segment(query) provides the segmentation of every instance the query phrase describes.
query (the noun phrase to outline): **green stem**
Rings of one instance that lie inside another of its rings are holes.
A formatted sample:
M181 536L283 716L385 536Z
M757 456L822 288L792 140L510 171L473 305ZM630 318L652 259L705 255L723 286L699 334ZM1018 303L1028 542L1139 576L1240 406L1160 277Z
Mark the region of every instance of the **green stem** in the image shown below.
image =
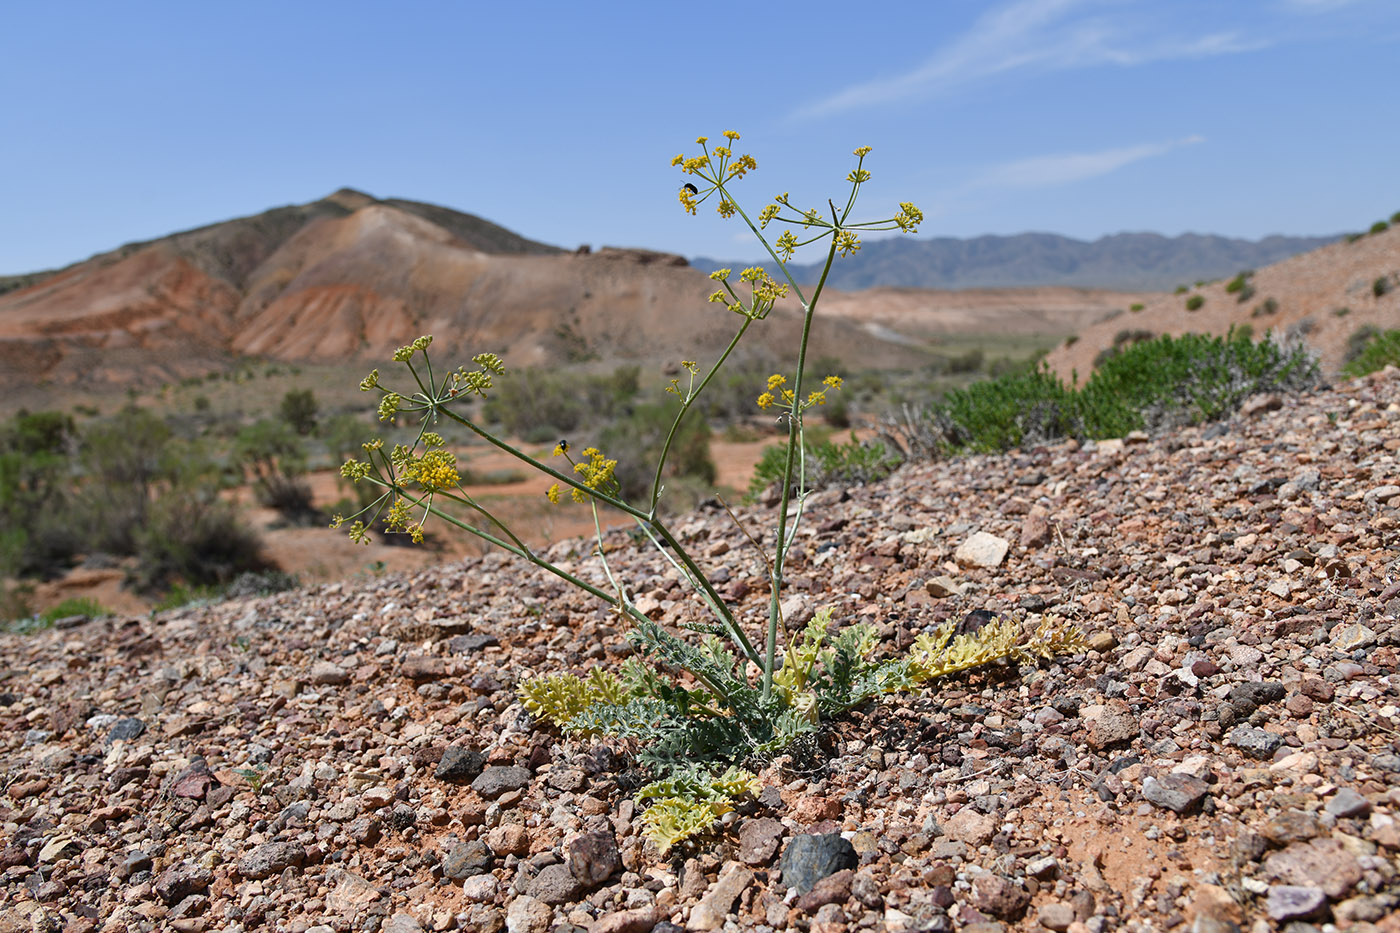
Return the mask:
M578 489L595 500L608 504L639 521L649 523L673 549L676 555L695 578L699 581L721 621L736 639L736 643L757 662L757 654L743 634L729 609L706 576L688 553L661 522L655 521L650 515L620 500L593 489L562 473L551 468L487 432L471 421L446 408L442 408L444 415L461 424L496 447L529 464L540 471L573 488Z
M801 442L799 427L802 401L802 387L811 328L816 306L835 258L836 240L833 235L821 276L809 302L804 302L804 318L791 405L789 411L789 441L782 482L773 567L770 585L770 606L765 654L762 697L766 701L770 698L776 654L777 633L780 611L780 598L787 547L786 526L793 472L797 459L803 453L797 448Z
M429 505L426 511L453 526L475 535L532 564L543 569L635 618L651 622L630 603L577 577L539 556L527 546L517 546Z
M440 407L441 414L464 426L497 448L530 465L539 471L572 488L577 489L586 495L640 520L648 519L647 513L619 499L592 488L572 477L554 469L494 436L470 420L461 416L445 407Z
M658 504L662 474L672 445L682 420L688 412L695 400L719 371L752 323L752 319L746 316L744 322L718 360L711 368L698 387L690 390L671 426L664 443L657 465L649 498L649 513L654 521Z

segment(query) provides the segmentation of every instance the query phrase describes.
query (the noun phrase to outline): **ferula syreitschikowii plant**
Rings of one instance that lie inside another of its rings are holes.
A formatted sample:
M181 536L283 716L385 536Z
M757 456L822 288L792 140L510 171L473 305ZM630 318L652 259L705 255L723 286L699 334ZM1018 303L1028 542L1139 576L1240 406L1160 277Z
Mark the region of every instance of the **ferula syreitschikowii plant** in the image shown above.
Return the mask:
M880 221L852 219L861 187L871 176L864 164L870 148L857 148L844 204L801 210L784 193L752 215L742 207L733 186L758 167L753 157L732 150L740 135L730 131L717 146L700 137L695 155L678 155L671 161L685 176L678 198L687 213L711 201L722 218L741 217L772 260L781 282L763 267L712 272L717 288L709 298L736 316L734 337L712 362L681 361L685 375L668 384L675 415L642 501L625 499L615 475L617 462L596 446L575 450L561 441L547 460L534 458L475 422L465 401L491 393L504 362L492 352L472 357L473 366L436 372L428 356L431 337L422 337L394 353L411 378L401 391L382 385L378 369L361 383L362 390L380 392L380 420L419 418L416 443L388 448L378 440L365 444L365 458L344 464L344 476L379 488L363 512L351 517L350 537L363 541L375 520L420 541L429 516L469 532L594 595L627 619L637 652L616 673L602 669L537 677L520 686L524 707L571 735L606 735L628 741L656 780L639 791L649 836L661 850L710 828L738 795L757 788L751 767L808 741L820 724L880 695L911 689L937 677L1005 658L1049 657L1082 649L1080 632L1052 617L1031 626L1018 617L998 619L970 635L956 635L949 624L922 634L905 656L881 657L874 627L835 618L832 608L820 609L800 632L785 632L780 606L790 548L807 503L803 415L842 387L840 377L827 373L813 388L807 370L809 337L820 297L833 261L861 249L861 235L873 231L915 232L924 217L910 202ZM791 294L804 317L790 369L755 387L757 407L776 411L788 434L770 550L765 553L769 586L766 626L753 638L659 511L667 460L682 422L752 327L761 326L777 302ZM545 475L550 502L566 494L594 510L598 579L585 579L527 545L503 520L462 488L455 458L437 428L446 423L465 429ZM610 567L599 520L600 506L628 516L708 611L710 622L691 625L689 638L639 612L628 584ZM809 295L798 285L786 265L797 249L824 241L826 254L821 274Z

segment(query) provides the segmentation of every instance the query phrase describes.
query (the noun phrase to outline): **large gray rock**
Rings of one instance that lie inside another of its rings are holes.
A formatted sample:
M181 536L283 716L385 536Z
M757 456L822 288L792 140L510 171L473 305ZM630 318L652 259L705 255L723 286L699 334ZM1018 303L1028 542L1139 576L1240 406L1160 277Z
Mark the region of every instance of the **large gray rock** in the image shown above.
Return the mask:
M859 859L853 846L838 833L822 834L802 834L793 838L784 851L780 865L782 883L804 895L821 879L843 869L858 867Z
M305 849L299 844L292 842L270 842L255 847L237 861L237 870L240 876L250 879L263 879L282 872L289 867L301 865L305 859Z
M1142 796L1152 804L1179 813L1187 813L1197 808L1208 793L1209 785L1203 780L1187 774L1167 774L1159 779L1149 776L1143 783Z

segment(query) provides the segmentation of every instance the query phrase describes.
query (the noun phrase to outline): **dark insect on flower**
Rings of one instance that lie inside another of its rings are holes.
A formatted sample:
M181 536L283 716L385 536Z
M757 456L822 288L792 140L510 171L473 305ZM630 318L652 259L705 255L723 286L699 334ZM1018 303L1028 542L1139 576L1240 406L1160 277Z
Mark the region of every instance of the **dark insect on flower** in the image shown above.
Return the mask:
M695 185L690 183L686 183L683 187L685 189L692 195L698 195L698 189Z
M561 439L557 444L560 454L565 453L569 450L570 446L567 440Z

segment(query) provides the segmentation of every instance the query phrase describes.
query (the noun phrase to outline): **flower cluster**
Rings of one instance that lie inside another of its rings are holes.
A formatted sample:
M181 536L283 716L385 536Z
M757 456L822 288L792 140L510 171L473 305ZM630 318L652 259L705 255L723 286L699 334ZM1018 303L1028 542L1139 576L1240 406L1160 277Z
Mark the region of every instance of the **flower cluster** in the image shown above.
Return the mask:
M776 282L763 267L749 267L741 271L740 280L750 285L750 295L747 303L741 299L728 280L733 272L727 268L716 270L710 273L710 278L721 283L724 289L713 292L708 299L711 303L723 303L732 311L756 321L764 319L778 301L788 294L788 285Z
M426 491L430 493L455 487L460 484L460 477L455 465L455 455L443 449L434 449L427 452L420 458L407 462L404 471L406 478L415 481Z
M575 462L568 454L569 446L567 441L560 441L553 450L553 456L565 456L573 465L574 471L581 475L583 486L606 495L614 495L621 489L614 473L619 461L606 458L597 447L586 447L582 452L582 460ZM546 496L551 503L559 503L561 496L561 484L553 483L546 492ZM572 488L569 493L575 502L582 503L587 501L587 494L579 488Z
M864 158L873 150L866 145L854 150L858 165L846 175L846 180L851 186L851 192L843 211L832 204L830 218L825 218L817 209L803 210L793 207L786 192L774 198L774 202L763 207L758 214L757 229L766 228L773 220L804 230L815 227L818 231L806 239L800 239L794 229L783 230L769 248L773 256L784 264L794 256L798 248L830 236L834 237L833 252L850 257L862 247L857 230L898 230L908 233L916 232L923 219L923 213L911 203L902 202L898 214L884 220L857 222L850 218L860 187L871 179L872 173L863 167ZM719 192L719 213L726 218L738 213L748 221L748 217L732 198L726 182L756 167L749 156L734 157L728 146L718 146L711 153L705 136L696 140L702 147L702 155L690 157L681 154L673 157L672 164L709 184L703 190L692 183L685 183L680 192L680 201L688 212L695 213L697 205L715 192ZM722 292L714 292L710 301L723 302L738 311ZM730 142L739 138L737 133L725 132Z
M795 398L793 391L785 387L788 379L780 374L772 374L767 381L767 390L757 397L756 402L759 408L765 410L780 402L786 406L791 406ZM825 405L827 390L840 390L843 384L842 377L834 375L829 375L823 379L822 388L808 393L798 410L803 411L815 405Z
M735 155L729 145L741 138L736 131L724 131L727 144L717 146L711 151L708 145L708 137L697 137L696 144L702 147L702 155L690 157L678 153L671 161L671 166L679 166L684 173L695 177L708 184L704 189L688 183L679 190L679 200L687 212L695 215L698 205L717 190L721 191L717 212L726 219L736 213L738 206L721 190L725 182L742 177L758 167L751 154Z

